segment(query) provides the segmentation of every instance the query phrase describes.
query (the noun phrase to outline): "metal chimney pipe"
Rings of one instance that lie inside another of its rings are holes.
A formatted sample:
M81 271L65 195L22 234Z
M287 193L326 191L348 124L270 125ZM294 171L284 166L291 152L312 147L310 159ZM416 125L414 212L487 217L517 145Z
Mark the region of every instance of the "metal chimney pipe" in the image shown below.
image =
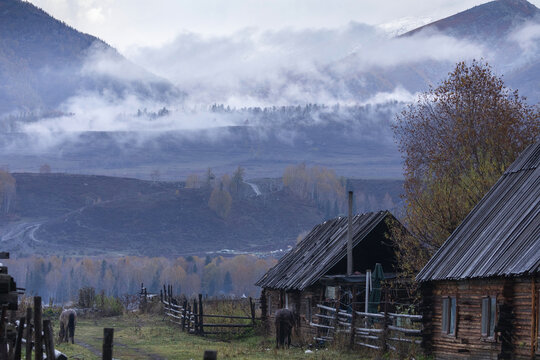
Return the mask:
M347 237L348 235L347 250L347 275L352 275L353 271L353 255L352 232L352 221L353 195L353 191L349 191L348 194L348 232Z

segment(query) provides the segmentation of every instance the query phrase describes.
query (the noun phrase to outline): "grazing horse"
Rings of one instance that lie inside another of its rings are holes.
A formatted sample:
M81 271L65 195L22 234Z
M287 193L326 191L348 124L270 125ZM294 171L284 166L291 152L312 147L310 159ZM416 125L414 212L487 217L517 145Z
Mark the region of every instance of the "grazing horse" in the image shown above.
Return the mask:
M60 343L64 341L68 343L71 338L71 343L74 344L74 335L77 315L75 310L71 309L65 309L61 314L59 320L60 321L59 340Z
M284 308L276 311L275 316L276 340L276 348L279 348L280 344L285 349L285 339L287 339L286 347L289 348L291 343L291 334L292 330L295 325L295 318L294 314L291 310Z

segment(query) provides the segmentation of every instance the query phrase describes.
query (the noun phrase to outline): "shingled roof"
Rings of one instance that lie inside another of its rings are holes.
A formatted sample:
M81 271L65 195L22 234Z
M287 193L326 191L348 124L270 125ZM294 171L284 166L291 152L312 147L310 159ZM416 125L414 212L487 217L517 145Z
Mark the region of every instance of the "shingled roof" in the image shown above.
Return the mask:
M338 217L315 226L311 232L302 240L259 280L256 285L267 288L290 290L302 290L315 283L346 258L347 237L348 217ZM373 247L377 247L387 261L394 261L392 248L389 241L385 241L384 231L386 227L385 218L390 217L395 218L387 211L378 212L355 215L352 223L353 247L356 254L360 249L359 244L370 246L370 251L362 251L362 257L369 258L373 264L358 264L359 256L355 255L355 269L367 269L360 266L372 266L377 260L380 262L384 259L378 259Z
M522 275L539 272L540 266L540 140L527 148L510 167L451 235L417 276L418 281L473 278Z

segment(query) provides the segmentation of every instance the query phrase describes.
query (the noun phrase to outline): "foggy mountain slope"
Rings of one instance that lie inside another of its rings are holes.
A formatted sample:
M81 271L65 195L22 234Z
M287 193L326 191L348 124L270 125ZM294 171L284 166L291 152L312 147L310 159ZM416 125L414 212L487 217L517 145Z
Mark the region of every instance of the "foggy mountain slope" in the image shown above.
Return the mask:
M116 92L120 97L123 92L128 91L148 97L153 96L165 100L180 94L170 83L151 74L128 61L103 41L87 34L82 33L53 18L42 10L27 2L19 0L0 0L0 113L15 110L53 110L66 99L82 91L106 91ZM131 78L121 78L114 75L114 67L130 70Z
M202 254L227 249L250 252L262 252L276 250L294 244L298 235L314 226L323 220L324 214L313 202L300 198L278 184L281 179L261 179L254 181L260 185L261 194L257 195L247 183L243 184L240 192L234 194L229 216L220 217L208 205L212 189L207 187L187 189L181 182L156 182L114 177L56 174L26 174L18 173L13 175L17 182L17 192L13 210L9 217L0 218L0 239L3 250L20 255L35 253L65 255L121 254L167 256ZM354 180L350 183L358 195L358 211L364 212L381 209L385 206L401 206L399 198L402 188L402 181Z
M227 249L250 252L262 252L276 250L293 244L300 233L310 229L323 220L324 213L311 202L298 197L277 184L281 183L281 179L262 179L254 180L261 191L260 195L255 194L251 186L245 182L238 194L234 194L230 214L225 218L220 217L208 206L211 189L205 187L188 189L181 182L157 182L115 177L58 174L32 174L18 173L13 175L17 182L17 192L11 217L0 219L0 239L3 250L19 255L31 254L80 255L119 254L169 256L200 254ZM399 196L402 190L402 181L351 180L351 185L358 197L358 211L363 212L382 209L385 205L401 207Z
M469 38L482 41L499 41L507 36L515 27L523 24L540 16L540 11L537 7L525 0L496 0L475 7L443 19L425 25L410 31L401 36L410 36L418 33L422 31L438 31L456 37L465 38Z

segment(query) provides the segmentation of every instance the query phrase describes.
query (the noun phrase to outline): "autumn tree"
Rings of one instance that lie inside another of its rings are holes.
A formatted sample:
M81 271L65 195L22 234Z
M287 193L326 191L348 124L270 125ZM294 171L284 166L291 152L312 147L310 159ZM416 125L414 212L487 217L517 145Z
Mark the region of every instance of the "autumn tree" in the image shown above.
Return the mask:
M232 190L234 194L238 194L240 187L244 180L245 170L245 169L240 166L238 166L236 170L234 172L232 176L231 183L231 190Z
M232 204L232 197L226 189L222 181L219 186L213 189L209 200L208 205L216 214L222 218L227 218L229 214Z
M523 149L539 135L539 109L530 105L516 92L505 87L502 79L494 74L488 64L474 61L469 64L461 61L438 87L429 89L397 116L393 129L398 146L404 160L406 214L405 222L411 234L401 233L397 242L398 250L397 256L403 273L413 276L427 261L514 160Z

